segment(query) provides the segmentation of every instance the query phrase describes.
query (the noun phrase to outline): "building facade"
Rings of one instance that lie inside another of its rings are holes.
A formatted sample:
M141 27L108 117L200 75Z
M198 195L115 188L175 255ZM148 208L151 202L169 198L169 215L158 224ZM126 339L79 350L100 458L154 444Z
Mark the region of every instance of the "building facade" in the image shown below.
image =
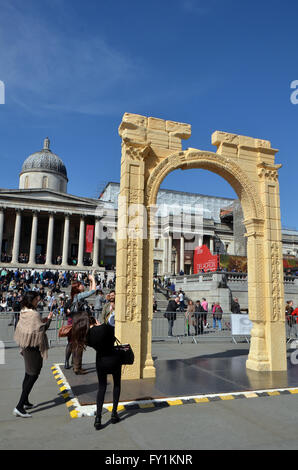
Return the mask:
M110 182L106 185L99 198L83 198L67 193L67 171L63 162L50 148L50 140L46 138L42 149L32 154L25 160L20 173L18 189L0 189L0 230L1 266L25 268L72 269L88 269L113 268L116 264L116 248L119 183ZM239 201L229 198L222 198L198 194L160 189L158 194L155 221L156 231L154 235L154 271L156 275L185 273L193 274L193 252L195 247L204 244L214 253L246 256L246 241L242 210ZM283 255L298 256L298 231L282 229ZM94 227L93 243L91 252L86 253L86 226Z

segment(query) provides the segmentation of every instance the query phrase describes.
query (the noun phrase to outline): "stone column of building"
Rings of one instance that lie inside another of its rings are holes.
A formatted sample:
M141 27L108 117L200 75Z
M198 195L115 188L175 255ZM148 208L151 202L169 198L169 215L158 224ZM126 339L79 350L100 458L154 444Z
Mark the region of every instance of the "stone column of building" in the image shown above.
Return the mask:
M167 270L169 274L172 274L172 234L169 234L168 241L168 265Z
M21 224L21 211L17 209L16 212L14 235L12 253L12 258L11 263L18 263L19 251L20 244Z
M165 274L167 271L167 239L165 238L163 238L163 259L162 274Z
M183 271L184 273L184 236L182 235L180 239L180 267L179 271Z
M212 235L210 238L210 251L213 255L214 249L214 240Z
M78 266L83 266L84 247L84 241L85 225L85 221L84 216L81 216L80 221L79 237L78 256Z
M65 214L64 230L63 243L62 262L63 265L68 265L68 255L69 235L69 228L70 216L69 214Z
M2 248L3 235L4 225L4 209L2 208L0 208L0 260L1 262Z
M48 231L47 242L46 261L46 265L51 265L53 260L52 261L53 245L54 223L54 213L50 213L49 216Z
M29 264L31 265L36 263L36 245L37 239L38 219L38 213L37 211L33 211L32 221L31 236L30 247L29 260Z
M94 239L93 258L93 268L98 268L99 266L98 260L99 254L99 244L100 224L100 220L101 219L97 218L95 220L95 228Z

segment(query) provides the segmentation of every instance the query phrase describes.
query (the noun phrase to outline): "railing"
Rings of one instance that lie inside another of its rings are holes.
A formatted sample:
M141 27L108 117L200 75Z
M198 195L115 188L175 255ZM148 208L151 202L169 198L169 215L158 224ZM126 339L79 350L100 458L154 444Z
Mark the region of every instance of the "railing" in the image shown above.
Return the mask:
M232 339L231 328L231 314L227 314L223 313L221 321L217 320L215 322L212 313L203 314L188 320L184 312L170 312L170 315L176 316L176 320L174 320L172 332L173 336L169 337L169 324L168 319L164 317L163 313L159 312L155 312L153 316L152 327L152 341L169 341L176 340L180 343L191 340L192 342L197 343L201 338L216 339Z
M199 328L192 317L189 325L184 312L172 312L177 315L173 325L172 336L168 337L168 331L169 325L167 320L160 311L153 314L152 327L152 341L176 341L180 343L189 342L197 343L203 340L227 340L234 341L231 329L231 314L223 312L221 322L217 320L214 325L213 313L207 313L206 317L199 317ZM10 322L15 324L19 312L0 312L0 341L7 343L14 343L14 325L9 326ZM47 332L50 345L66 345L67 338L59 338L58 333L61 326L66 323L62 315L55 315ZM292 316L287 316L285 324L287 342L298 340L298 327L297 318Z
M286 334L287 342L289 342L293 340L298 340L298 322L297 324L298 319L296 316L288 315L286 317Z
M0 312L0 341L4 341L4 344L9 343L14 343L14 333L16 324L18 320L19 312ZM66 323L62 315L57 315L53 317L53 318L49 328L47 331L47 335L49 340L50 345L55 344L65 344L65 338L59 338L58 333L61 326Z

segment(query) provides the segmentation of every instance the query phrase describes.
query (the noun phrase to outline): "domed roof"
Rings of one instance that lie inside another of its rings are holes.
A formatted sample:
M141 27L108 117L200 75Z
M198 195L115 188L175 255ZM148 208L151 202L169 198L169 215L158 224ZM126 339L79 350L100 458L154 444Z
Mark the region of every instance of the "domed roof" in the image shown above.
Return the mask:
M50 143L48 137L44 141L44 146L42 150L38 152L34 153L27 158L23 164L22 168L21 173L33 171L51 171L63 176L67 179L67 173L66 168L62 160L55 154L49 149Z

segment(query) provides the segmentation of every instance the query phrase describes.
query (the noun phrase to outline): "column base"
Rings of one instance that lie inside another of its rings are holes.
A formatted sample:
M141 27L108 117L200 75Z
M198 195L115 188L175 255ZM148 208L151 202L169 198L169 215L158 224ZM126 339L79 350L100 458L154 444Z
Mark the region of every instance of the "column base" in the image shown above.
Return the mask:
M269 372L271 371L271 367L269 362L258 361L250 359L249 358L246 362L246 368L254 371L261 372Z
M142 372L142 378L156 378L156 368L153 366L148 366L144 368Z

